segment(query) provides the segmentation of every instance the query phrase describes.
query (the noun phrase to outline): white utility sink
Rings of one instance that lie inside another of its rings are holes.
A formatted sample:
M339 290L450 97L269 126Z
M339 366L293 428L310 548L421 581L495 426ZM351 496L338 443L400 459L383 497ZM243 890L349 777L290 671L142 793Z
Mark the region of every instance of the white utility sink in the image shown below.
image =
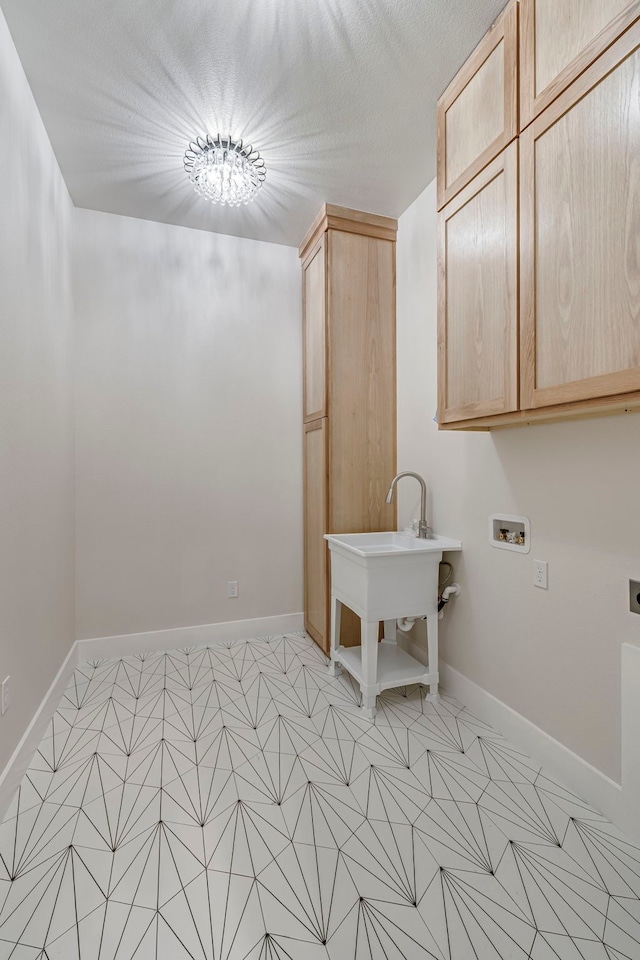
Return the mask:
M436 536L424 540L407 534L390 532L325 535L331 551L331 672L335 675L343 666L360 683L363 699L363 712L372 719L375 714L376 697L384 689L418 683L429 685L432 699L438 696L438 573L443 551L461 551L462 541ZM396 646L396 619L404 617L427 617L429 667L427 667ZM341 608L344 603L361 618L362 641L360 647L344 648L339 645ZM381 620L385 624L383 644L378 645L378 630Z

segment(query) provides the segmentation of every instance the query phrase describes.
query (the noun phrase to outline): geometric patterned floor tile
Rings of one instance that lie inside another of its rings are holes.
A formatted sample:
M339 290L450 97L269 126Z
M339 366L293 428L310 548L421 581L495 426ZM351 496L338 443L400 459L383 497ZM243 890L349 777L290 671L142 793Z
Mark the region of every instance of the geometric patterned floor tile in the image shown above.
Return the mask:
M305 634L292 634L84 664L76 671L0 829L0 960L505 960L640 960L640 851L603 818L461 705L447 698L431 703L420 686L391 690L380 696L375 722L362 718L358 689L347 675L329 677L324 656Z

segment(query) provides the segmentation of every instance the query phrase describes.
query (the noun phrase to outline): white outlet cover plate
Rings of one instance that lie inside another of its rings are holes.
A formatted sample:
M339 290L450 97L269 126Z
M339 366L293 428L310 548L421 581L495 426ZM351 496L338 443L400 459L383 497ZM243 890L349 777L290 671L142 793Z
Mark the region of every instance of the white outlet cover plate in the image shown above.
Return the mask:
M541 589L548 589L548 562L544 561L534 560L534 585Z

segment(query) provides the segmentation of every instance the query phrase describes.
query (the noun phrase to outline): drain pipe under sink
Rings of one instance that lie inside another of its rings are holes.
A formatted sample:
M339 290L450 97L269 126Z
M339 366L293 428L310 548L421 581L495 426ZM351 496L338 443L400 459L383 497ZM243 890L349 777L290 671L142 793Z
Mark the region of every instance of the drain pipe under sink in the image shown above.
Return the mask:
M439 600L438 607L439 618L442 619L444 611L444 607L453 596L459 596L461 592L461 588L458 583L454 583L444 589ZM401 618L397 619L397 627L404 632L409 632L412 628L417 619L426 619L423 617L410 617L406 618Z

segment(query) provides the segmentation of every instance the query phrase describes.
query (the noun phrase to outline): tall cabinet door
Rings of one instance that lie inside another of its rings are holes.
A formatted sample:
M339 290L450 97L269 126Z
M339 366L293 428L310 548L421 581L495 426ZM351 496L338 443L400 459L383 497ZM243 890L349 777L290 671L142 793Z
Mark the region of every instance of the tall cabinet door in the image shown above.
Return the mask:
M304 512L305 622L305 628L312 638L327 652L329 644L328 614L329 608L328 592L329 576L328 544L324 539L324 534L328 532L327 522L328 514L328 432L326 418L306 423L304 429L304 483L305 487Z
M386 504L385 498L396 467L396 401L395 242L331 229L328 234L329 292L329 369L330 445L331 459L330 482L332 494L329 532L334 533L395 529L395 505Z
M438 352L438 419L441 424L505 413L517 410L518 356L518 145L516 140L454 199L439 215Z
M326 239L323 235L303 268L304 355L304 423L327 416L326 384Z
M640 390L640 54L640 22L633 26L563 93L521 136L521 407L535 408Z
M521 0L520 58L521 84L520 125L522 130L607 49L640 15L640 0L544 0Z

